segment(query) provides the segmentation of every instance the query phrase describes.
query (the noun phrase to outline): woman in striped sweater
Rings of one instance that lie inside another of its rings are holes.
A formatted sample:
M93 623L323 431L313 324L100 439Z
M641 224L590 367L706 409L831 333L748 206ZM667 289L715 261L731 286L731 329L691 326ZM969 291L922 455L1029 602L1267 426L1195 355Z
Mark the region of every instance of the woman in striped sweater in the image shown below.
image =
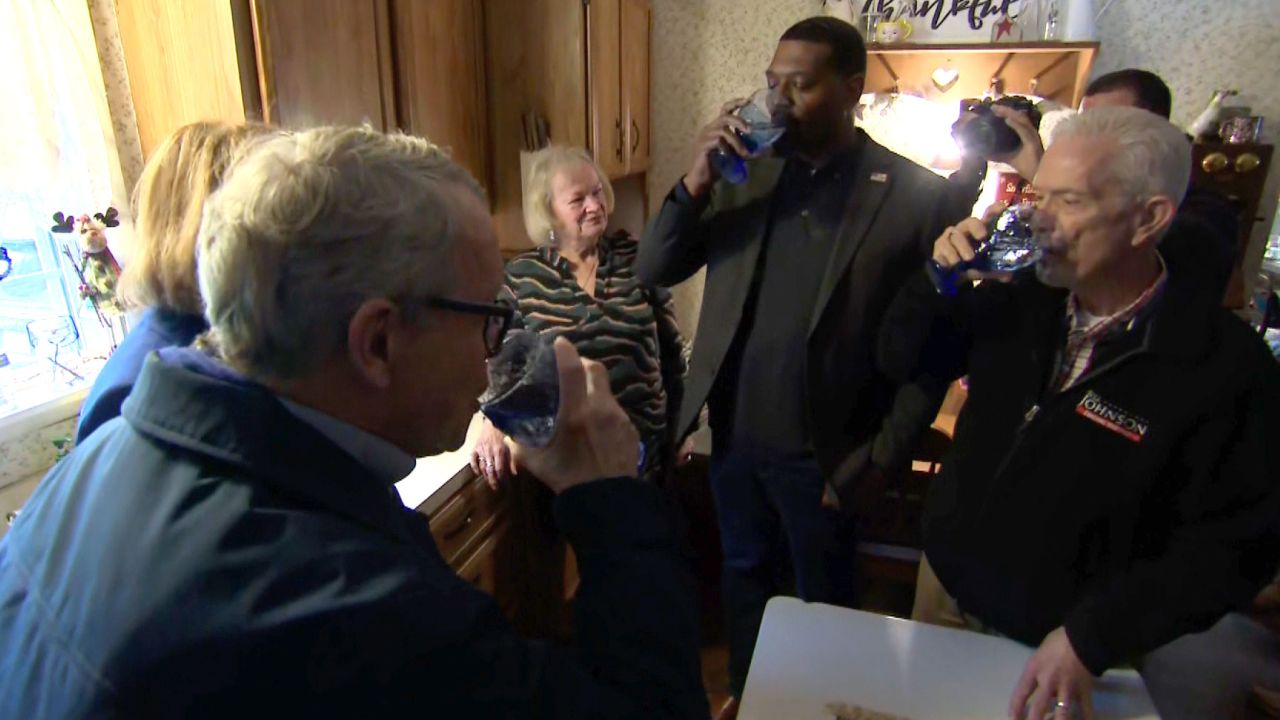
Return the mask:
M645 451L641 477L660 483L677 458L686 460L693 448L687 439L676 452L675 426L688 362L669 290L642 286L631 269L638 243L624 232L606 236L605 231L614 202L613 190L604 174L591 157L582 149L552 146L538 152L531 158L524 202L524 217L527 231L539 247L508 262L502 298L518 307L518 324L537 332L565 335L583 357L602 363L608 369L612 391L639 431ZM515 471L501 432L487 422L472 454L472 467L494 487Z

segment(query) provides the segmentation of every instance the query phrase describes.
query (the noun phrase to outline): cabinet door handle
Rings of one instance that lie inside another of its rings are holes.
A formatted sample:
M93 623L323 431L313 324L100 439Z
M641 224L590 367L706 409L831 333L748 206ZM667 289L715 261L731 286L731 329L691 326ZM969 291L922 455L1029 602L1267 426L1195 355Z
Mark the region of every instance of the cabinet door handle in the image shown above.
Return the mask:
M1228 167L1229 161L1226 155L1220 152L1212 152L1204 157L1201 164L1204 171L1211 174L1217 173L1223 171Z
M1246 174L1258 168L1261 164L1260 158L1254 153L1247 152L1238 156L1234 162L1234 168L1237 173L1242 174Z
M447 540L453 539L467 529L473 523L473 512L469 509L463 519L454 527L442 533L442 539Z
M615 120L615 136L616 140L615 145L615 151L616 157L619 162L623 161L624 148L622 123L621 117Z
M640 142L640 131L637 123L633 118L630 122L632 138L630 151L633 156L636 152Z

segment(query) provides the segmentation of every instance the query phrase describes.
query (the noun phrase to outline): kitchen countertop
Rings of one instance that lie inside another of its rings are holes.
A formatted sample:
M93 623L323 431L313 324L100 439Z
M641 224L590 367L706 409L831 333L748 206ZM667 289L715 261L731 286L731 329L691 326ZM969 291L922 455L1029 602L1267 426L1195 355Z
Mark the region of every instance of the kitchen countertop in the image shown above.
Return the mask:
M474 474L469 467L471 450L475 443L482 425L483 416L477 413L469 425L465 441L459 449L429 457L418 459L416 466L411 474L395 485L405 507L419 510L429 515L439 508L456 490L473 478ZM710 431L704 427L694 434L695 452L710 455Z
M442 493L433 500L432 496L456 479L459 486L471 477L470 463L470 453L482 426L482 416L478 414L473 418L462 446L457 450L419 459L412 473L395 485L405 506L411 509L419 509L429 514L452 493Z

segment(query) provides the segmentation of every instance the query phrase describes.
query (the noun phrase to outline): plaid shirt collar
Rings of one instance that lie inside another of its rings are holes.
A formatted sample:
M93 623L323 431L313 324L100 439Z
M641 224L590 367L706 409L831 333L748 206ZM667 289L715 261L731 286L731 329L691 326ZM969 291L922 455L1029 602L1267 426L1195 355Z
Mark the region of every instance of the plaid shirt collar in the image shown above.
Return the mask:
M1068 347L1077 347L1085 343L1094 344L1100 339L1120 330L1128 331L1141 312L1162 292L1167 280L1167 269L1162 257L1158 256L1160 264L1160 272L1156 280L1137 298L1123 309L1109 316L1097 318L1089 325L1086 321L1086 314L1079 304L1077 296L1073 292L1069 295L1066 305L1066 311L1069 323L1067 341Z

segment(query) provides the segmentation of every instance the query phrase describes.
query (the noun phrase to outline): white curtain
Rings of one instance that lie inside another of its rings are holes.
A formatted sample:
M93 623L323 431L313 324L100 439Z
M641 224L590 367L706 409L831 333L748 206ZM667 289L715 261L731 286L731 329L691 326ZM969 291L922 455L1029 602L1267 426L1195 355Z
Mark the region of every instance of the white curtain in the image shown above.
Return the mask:
M7 90L0 102L0 197L36 199L25 203L13 202L0 204L0 235L18 223L47 223L52 212L93 213L114 205L127 219L128 205L91 22L86 0L0 0L0 86ZM113 248L126 252L127 222L112 233Z

